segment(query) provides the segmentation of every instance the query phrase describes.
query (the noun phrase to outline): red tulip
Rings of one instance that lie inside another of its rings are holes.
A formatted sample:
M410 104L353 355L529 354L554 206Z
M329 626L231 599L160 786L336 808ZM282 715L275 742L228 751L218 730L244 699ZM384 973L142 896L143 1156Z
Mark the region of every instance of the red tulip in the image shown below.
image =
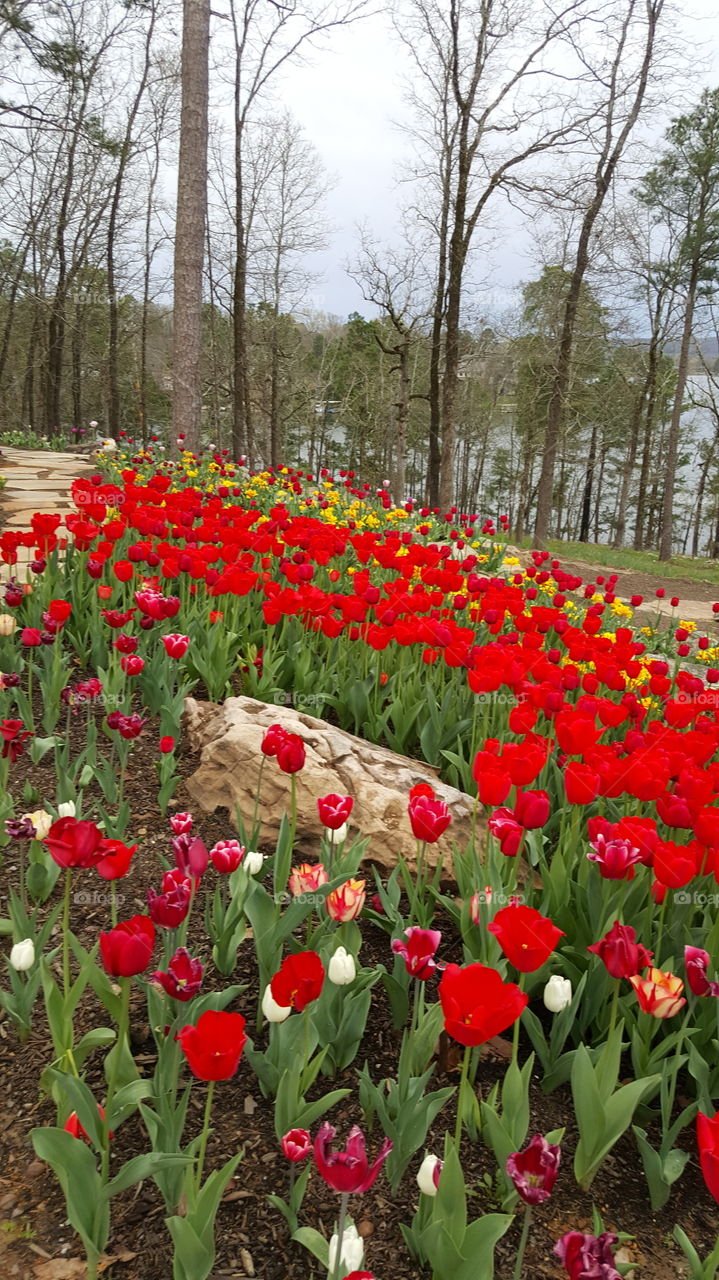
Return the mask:
M168 634L161 637L162 642L166 653L171 659L181 659L185 654L190 642L190 637L179 634Z
M100 847L102 856L95 866L98 873L104 880L115 880L124 877L128 871L133 857L139 845L126 846L122 841L103 837Z
M245 853L245 848L235 839L230 839L217 842L210 851L209 856L216 871L220 874L230 874L236 870L241 863Z
M77 1139L85 1141L89 1143L90 1139L88 1134L78 1117L77 1112L73 1111L69 1116L63 1127L65 1131L69 1133ZM101 1122L104 1122L105 1116L105 1111L101 1104L97 1104L98 1115ZM108 1136L112 1140L115 1136L114 1132L110 1132Z
M544 964L555 948L560 937L566 935L549 920L536 910L521 904L507 906L499 911L487 928L497 939L504 954L511 964L521 972L533 972Z
M612 927L600 941L586 948L601 959L611 976L615 978L629 978L638 973L650 963L653 953L647 950L643 945L636 942L636 933L633 927L623 925L616 920Z
M499 842L501 850L504 856L511 857L517 856L524 837L524 829L517 821L512 811L507 808L499 808L488 818L488 826L491 833Z
M311 1134L306 1130L296 1128L289 1131L282 1137L281 1144L285 1157L293 1163L299 1163L305 1160L312 1152Z
M276 753L277 762L281 770L286 773L291 774L301 771L305 764L306 754L304 741L298 734L286 733L278 746Z
M325 976L325 970L319 955L311 950L286 957L281 966L270 982L272 997L278 1005L293 1008L300 1012L310 1003L320 996Z
M23 753L25 740L33 735L31 731L26 729L22 720L18 719L6 719L0 722L0 735L3 739L2 758L9 758L12 763Z
M107 933L100 933L100 949L103 966L109 975L117 977L131 977L143 972L147 968L151 958L155 939L155 926L148 916L136 915L129 920L121 923Z
M710 982L707 977L707 971L710 961L710 955L704 950L687 945L684 950L686 975L688 984L693 994L700 997L710 995L715 997L719 996L719 982Z
M516 984L503 982L497 971L479 963L473 963L462 968L455 964L447 965L439 986L439 995L444 1017L445 1030L454 1039L466 1046L475 1046L485 1043L512 1025L521 1014L528 1002L528 997Z
M151 981L173 998L182 1002L186 1002L194 998L201 988L204 968L200 961L191 957L189 951L183 946L176 950L169 963L167 971L154 971Z
M353 797L332 793L317 799L318 812L320 820L324 826L331 830L337 830L348 820L354 805Z
M612 1233L604 1232L598 1237L576 1231L572 1231L565 1234L554 1247L554 1253L558 1256L571 1280L585 1280L589 1277L599 1280L622 1280L621 1274L614 1268L612 1246L618 1242L618 1237Z
M518 793L514 807L514 815L518 823L526 830L538 829L546 825L550 812L550 803L548 793L542 790L529 790Z
M701 1170L708 1190L715 1200L719 1203L719 1111L711 1118L700 1111L697 1116L697 1140L699 1151Z
M189 833L192 829L193 825L193 816L188 812L182 812L171 816L169 821L172 830L175 835L181 835Z
M600 833L591 843L590 851L587 855L588 860L595 862L603 878L611 880L632 879L634 875L634 865L641 861L640 850L631 844L628 839L615 838L608 840Z
M77 820L73 817L64 817L54 822L43 842L46 846L53 860L60 866L66 868L85 868L97 865L106 855L103 845L103 833L93 822Z
M246 1020L242 1015L223 1011L208 1010L201 1015L196 1025L187 1025L180 1030L177 1037L190 1069L197 1078L207 1081L230 1079L237 1071L246 1040L244 1029Z
M410 798L408 809L412 832L418 841L429 843L436 843L450 824L452 820L450 812L447 806L443 801L423 795Z
M567 764L564 773L564 782L566 798L569 804L587 805L593 802L599 794L600 780L599 775L587 765L577 761L572 761Z
M121 657L120 664L123 671L127 676L132 677L138 675L143 671L145 664L144 659L138 655L126 655Z
M172 873L167 873L163 880L163 892L159 895L152 889L147 890L148 912L155 925L170 929L177 928L185 919L189 910L192 894L192 881L179 873L177 880L171 879Z
M521 1198L529 1205L535 1205L543 1202L549 1198L553 1189L559 1169L561 1154L560 1146L550 1143L541 1135L535 1135L522 1151L511 1154L506 1161L506 1170Z
M359 1126L354 1126L350 1131L345 1151L333 1152L328 1148L336 1135L336 1129L325 1121L321 1126L314 1142L314 1157L317 1170L328 1185L340 1193L361 1194L369 1190L376 1180L382 1165L392 1149L392 1140L385 1138L373 1163L369 1165L364 1136Z
M437 967L435 955L441 941L441 932L412 926L404 931L405 942L400 937L393 940L391 946L392 951L404 959L407 972L410 976L422 981L428 979Z
M268 757L276 757L279 747L286 736L287 732L281 724L276 723L269 726L265 732L261 744L261 750L264 755Z

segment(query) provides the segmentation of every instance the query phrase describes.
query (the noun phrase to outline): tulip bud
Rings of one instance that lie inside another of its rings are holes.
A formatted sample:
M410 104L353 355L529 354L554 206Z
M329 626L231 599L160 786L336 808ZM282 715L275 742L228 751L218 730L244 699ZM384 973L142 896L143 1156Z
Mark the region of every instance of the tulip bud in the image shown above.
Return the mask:
M341 1248L341 1269L357 1270L363 1261L364 1251L363 1242L354 1224L350 1223L344 1229ZM331 1275L335 1274L337 1266L338 1242L338 1236L335 1232L331 1238L329 1245L329 1271Z
M68 801L58 805L58 815L60 818L71 817L75 817L76 810L74 802Z
M262 1000L262 1011L266 1019L272 1023L280 1023L286 1020L291 1014L292 1010L292 1006L284 1006L280 1005L275 1001L269 983L265 990Z
M339 946L334 953L329 962L328 971L329 980L335 985L342 986L347 985L354 981L356 974L356 965L353 957L343 946Z
M245 854L243 865L249 875L255 875L261 870L264 863L264 857L261 853L254 851L250 851Z
M570 980L557 975L552 975L545 986L543 994L543 1001L546 1008L553 1013L558 1013L565 1009L572 1001L572 985Z
M436 1156L432 1154L427 1154L421 1164L416 1178L419 1189L425 1195L433 1197L437 1195L440 1174L443 1162Z
M35 950L33 940L28 938L17 943L12 947L9 958L12 968L19 972L24 972L30 969L33 965L35 961Z
M0 614L0 636L9 636L16 630L17 624L16 620L11 614Z
M348 831L348 827L347 823L343 823L338 829L329 829L327 832L327 837L333 845L341 844L347 837Z

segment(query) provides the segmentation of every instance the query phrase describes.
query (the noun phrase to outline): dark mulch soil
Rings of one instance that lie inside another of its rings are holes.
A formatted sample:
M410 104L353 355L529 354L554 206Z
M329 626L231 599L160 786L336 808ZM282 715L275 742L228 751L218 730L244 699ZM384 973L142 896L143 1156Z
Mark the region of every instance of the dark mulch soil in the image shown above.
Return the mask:
M709 1251L719 1230L719 1213L704 1187L694 1154L665 1211L653 1216L633 1140L623 1139L600 1171L591 1195L580 1193L571 1176L571 1157L576 1138L570 1097L563 1089L545 1098L536 1079L532 1093L532 1132L567 1126L563 1149L565 1166L550 1202L536 1211L524 1273L533 1280L557 1280L563 1273L551 1251L555 1240L569 1229L591 1229L592 1201L600 1208L607 1228L634 1234L629 1249L643 1280L674 1280L683 1274L681 1255L668 1236L679 1221L703 1254ZM0 1277L57 1280L84 1275L68 1263L83 1253L65 1220L63 1199L50 1171L36 1160L27 1134L34 1125L55 1123L54 1107L38 1093L38 1079L48 1060L48 1039L39 1005L34 1032L28 1044L20 1047L10 1024L0 1021ZM217 1087L207 1166L219 1164L240 1147L245 1156L218 1216L216 1277L258 1277L262 1280L304 1280L319 1273L306 1251L289 1240L283 1219L266 1201L267 1194L285 1194L289 1172L275 1141L271 1102L264 1099L247 1062L242 1061L236 1078ZM153 1183L145 1183L115 1200L110 1254L115 1260L104 1273L113 1280L171 1280L171 1253L162 1200ZM410 1221L419 1198L414 1178L421 1152L393 1197L384 1178L349 1207L366 1241L366 1265L382 1280L416 1280L428 1274L408 1257L399 1226ZM124 897L120 917L145 909L146 887L158 884L161 872L159 856L168 854L167 821L159 814L155 797L155 732L149 732L134 746L127 791L132 803L131 837L141 844L130 874L119 887ZM395 1073L399 1041L379 986L357 1066L367 1060L375 1080ZM498 1208L488 1188L495 1167L492 1155L480 1144L465 1139L461 1153L473 1215ZM304 1223L330 1235L338 1201L315 1174L311 1180L302 1215ZM139 985L132 1006L132 1039L141 1070L152 1072L154 1046ZM25 778L36 788L38 799L55 794L50 760L33 767L24 757L14 768L10 789L18 796ZM252 1020L257 996L252 941L244 943L234 980L248 984L235 1006ZM72 927L86 946L109 921L105 905L74 905ZM362 1117L356 1098L354 1068L332 1083L353 1088L353 1094L330 1117L342 1135ZM117 1163L146 1148L138 1116L125 1123L114 1143ZM505 1044L501 1040L484 1054L477 1083L484 1091L503 1074ZM519 1217L497 1249L497 1280L510 1280L521 1222ZM369 921L364 928L363 963L387 962L387 936ZM228 814L203 818L198 827L208 845L232 834ZM427 1147L440 1154L445 1129L454 1124L451 1102L436 1122ZM447 1054L437 1065L435 1088L458 1081L458 1068ZM195 1132L201 1123L206 1086L194 1082L190 1116ZM461 958L460 941L447 930L442 947L443 957ZM101 1058L88 1062L88 1081L102 1094ZM207 959L199 918L190 942L193 953ZM82 1013L80 1031L96 1023L99 1011L89 999ZM197 764L186 747L180 753L180 772L186 778ZM13 883L13 848L5 849L5 888ZM80 872L77 884L98 883L92 872ZM181 786L174 807L182 809L190 804ZM79 745L84 735L80 718L75 729ZM375 1129L369 1147L377 1146L382 1135Z

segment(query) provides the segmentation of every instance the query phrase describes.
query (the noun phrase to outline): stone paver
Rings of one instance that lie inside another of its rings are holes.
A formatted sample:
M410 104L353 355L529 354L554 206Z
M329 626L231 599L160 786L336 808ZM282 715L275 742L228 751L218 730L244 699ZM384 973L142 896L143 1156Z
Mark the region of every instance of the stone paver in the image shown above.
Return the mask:
M32 515L36 512L66 514L75 509L71 497L71 483L83 474L90 475L98 469L86 456L66 453L13 449L5 446L0 453L0 472L6 479L6 486L0 493L0 529L24 530L29 528ZM27 566L34 557L31 550L20 547L18 551L18 563L14 566L0 565L0 581L12 576L24 577Z

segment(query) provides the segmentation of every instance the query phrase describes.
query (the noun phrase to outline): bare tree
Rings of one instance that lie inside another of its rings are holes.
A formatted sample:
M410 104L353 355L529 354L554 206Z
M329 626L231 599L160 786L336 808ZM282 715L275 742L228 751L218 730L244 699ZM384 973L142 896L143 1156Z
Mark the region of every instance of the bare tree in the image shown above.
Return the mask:
M432 418L430 456L437 418L442 417L438 473L429 476L430 502L449 507L453 497L457 383L460 357L460 326L466 267L477 230L495 193L519 188L523 170L537 157L577 136L578 123L586 121L584 110L571 110L559 91L563 81L581 79L582 68L567 37L582 23L588 4L583 0L569 0L555 9L549 3L535 3L529 9L523 0L450 0L449 7L436 0L410 0L411 22L400 29L424 84L419 103L425 139L432 130L428 117L439 122L434 131L439 259L433 323L433 383L429 393ZM551 52L561 42L566 69L559 76L551 63ZM438 366L442 368L441 407L436 403Z
M248 133L246 170L258 177L249 183L256 192L257 210L253 228L248 237L248 289L270 309L269 342L270 351L269 452L272 465L277 466L282 459L283 443L280 396L281 388L282 336L281 311L292 311L303 303L316 276L307 267L306 256L326 246L328 228L323 213L323 205L328 183L319 155L290 114L259 121Z
M246 136L259 100L270 83L291 60L296 59L307 44L336 27L357 20L366 10L366 0L307 0L288 4L268 4L266 0L229 0L233 40L234 66L233 104L234 108L234 164L235 192L234 223L235 242L233 294L234 384L233 448L236 454L246 454L251 463L255 452L255 443L249 371L247 321L249 254L246 201Z
M407 244L399 249L376 244L372 235L366 229L361 232L360 251L357 260L348 272L358 283L365 299L379 309L387 320L391 336L375 331L375 339L383 352L397 361L389 371L398 378L394 440L389 439L392 487L396 501L403 501L406 490L406 451L411 392L411 365L413 349L422 322L427 316L428 281L422 265L423 255L420 247Z
M718 278L717 259L719 252L719 90L705 90L696 109L675 120L667 133L668 147L655 167L644 176L638 196L666 228L673 240L674 254L667 264L683 297L683 320L677 370L677 382L668 434L662 502L659 558L663 561L671 558L674 537L673 518L680 426L696 310L702 291L714 287Z
M560 437L570 376L578 307L582 285L589 263L592 238L596 223L644 104L657 44L658 29L665 0L628 0L606 21L604 37L611 53L593 72L601 92L601 100L597 104L588 140L597 151L589 191L589 199L581 217L572 272L565 303L563 322L548 413L538 490L534 540L540 546L547 539L552 511L557 445ZM637 28L644 33L637 51Z

